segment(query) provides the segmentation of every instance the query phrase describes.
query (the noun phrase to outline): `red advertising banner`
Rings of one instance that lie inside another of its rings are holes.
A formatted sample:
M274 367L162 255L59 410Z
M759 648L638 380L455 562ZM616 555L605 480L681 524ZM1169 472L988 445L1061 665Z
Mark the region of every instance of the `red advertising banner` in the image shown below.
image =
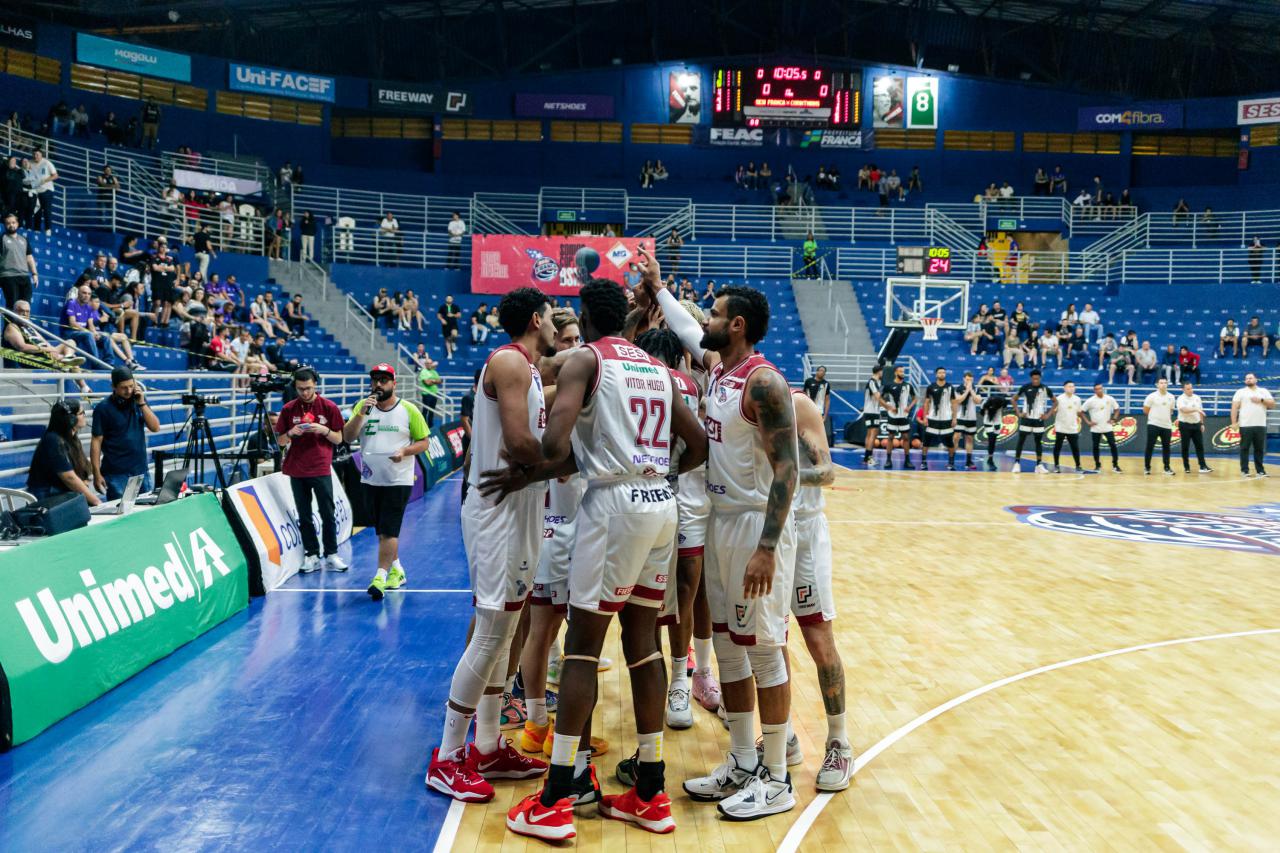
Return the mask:
M590 275L626 284L625 275L637 257L637 249L642 243L652 252L653 240L637 238L495 235L473 235L472 240L472 269L471 284L473 293L503 294L519 287L534 286L551 296L576 296L580 286L577 257L582 249ZM597 264L592 271L590 260Z

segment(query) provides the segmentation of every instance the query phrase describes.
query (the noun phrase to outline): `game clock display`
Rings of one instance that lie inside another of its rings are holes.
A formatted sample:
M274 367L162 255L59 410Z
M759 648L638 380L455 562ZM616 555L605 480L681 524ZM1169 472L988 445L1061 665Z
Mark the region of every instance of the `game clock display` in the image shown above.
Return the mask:
M897 250L897 272L910 275L944 276L951 274L951 250L947 247L910 247L900 246Z
M715 70L713 95L713 125L738 127L793 126L813 128L858 126L860 119L861 75L860 71L836 71L826 68L787 65Z

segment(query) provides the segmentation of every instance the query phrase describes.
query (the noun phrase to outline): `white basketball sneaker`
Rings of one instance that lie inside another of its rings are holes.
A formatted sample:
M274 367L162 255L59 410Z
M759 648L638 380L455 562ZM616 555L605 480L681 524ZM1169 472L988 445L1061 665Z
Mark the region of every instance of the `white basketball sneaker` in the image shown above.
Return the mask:
M737 792L721 801L716 808L727 819L739 821L750 821L791 810L797 804L789 772L784 780L777 780L772 777L767 768L761 765L754 776Z
M726 759L708 776L691 779L685 782L683 788L693 800L700 801L719 801L736 794L746 785L755 779L756 769L745 770L740 766L736 757L731 752L726 755Z
M687 729L693 726L693 717L690 705L690 691L680 683L676 683L669 688L667 700L665 720L667 726L673 729Z
M851 749L849 745L838 740L831 740L828 744L822 767L817 775L816 786L819 791L837 792L847 789L850 783L853 769L853 758Z
M325 568L330 571L341 572L346 572L349 568L349 564L339 555L335 553L330 555L325 558Z

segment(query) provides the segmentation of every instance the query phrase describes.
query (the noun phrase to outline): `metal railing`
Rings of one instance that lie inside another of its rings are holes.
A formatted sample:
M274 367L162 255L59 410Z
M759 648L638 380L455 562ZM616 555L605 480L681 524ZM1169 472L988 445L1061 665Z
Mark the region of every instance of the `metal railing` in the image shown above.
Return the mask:
M1192 248L1248 247L1255 236L1272 245L1280 238L1280 210L1236 211L1178 214L1168 212L1144 214L1146 247L1171 244L1188 245Z
M658 238L668 234L674 227L682 234L693 234L692 224L694 212L691 199L681 198L655 197L646 195L628 195L626 201L626 219L624 226L626 233L637 236L651 236Z
M566 209L574 211L612 209L624 211L627 205L628 193L623 189L601 188L542 187L538 194L539 205L542 210L550 209Z
M291 185L292 210L297 214L310 210L317 218L330 217L335 221L342 217L349 217L365 225L376 225L390 212L405 230L447 234L447 226L455 211L469 218L472 199L464 196L435 196L365 191L318 186L306 184L300 187Z
M432 234L403 230L388 232L378 228L362 228L348 229L334 228L327 233L329 256L334 262L368 264L392 267L417 268L433 268L470 267L471 237L465 235L459 243L451 243L448 235L442 233Z
M819 366L827 368L825 378L836 386L850 386L853 390L861 391L869 378L872 368L881 361L876 354L818 353L805 353L802 357L802 366L805 378L811 377ZM911 356L900 356L894 364L906 367L907 381L919 388L928 381L922 368L917 360Z
M664 272L679 276L725 276L741 278L757 277L766 278L789 278L797 271L795 252L791 247L773 246L727 246L685 245L681 250L671 251L659 241L658 254Z
M944 211L933 208L925 208L926 224L929 235L929 241L932 245L963 249L976 249L980 242L978 237L971 231L967 230L954 219Z
M54 217L62 226L73 229L131 233L151 238L164 234L174 243L187 241L195 232L200 224L207 226L211 238L220 250L248 254L263 254L266 220L259 216L235 214L229 219L222 218L217 210L208 207L173 204L159 197L141 196L122 189L103 193L93 189L70 186L57 188L58 201ZM289 241L282 237L282 247Z

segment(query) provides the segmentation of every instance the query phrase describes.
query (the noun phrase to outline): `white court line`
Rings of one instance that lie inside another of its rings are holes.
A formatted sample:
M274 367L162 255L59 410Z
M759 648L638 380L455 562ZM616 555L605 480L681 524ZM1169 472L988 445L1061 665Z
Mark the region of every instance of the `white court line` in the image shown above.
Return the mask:
M853 764L853 771L855 775L880 754L917 729L944 713L970 700L1010 684L1059 669L1120 655L1164 647L1209 641L1273 634L1280 634L1280 627L1161 641L1103 652L1043 666L979 687L934 708L891 733L857 757ZM778 853L796 853L805 836L822 811L835 795L830 793L817 795L793 825L778 848Z
M463 802L454 799L450 805L432 853L447 853L452 849L460 824L465 806Z
M952 526L1006 526L1009 521L986 521L966 520L942 521L928 520L930 521L897 519L887 520L863 519L828 519L829 524L885 525L909 525L930 527L943 525Z
M281 588L272 589L269 593L286 592L296 593L309 592L358 594L367 594L367 589L333 588ZM416 593L454 594L472 594L472 590L468 589L418 589L403 588L395 590L387 590L388 594L409 592Z

